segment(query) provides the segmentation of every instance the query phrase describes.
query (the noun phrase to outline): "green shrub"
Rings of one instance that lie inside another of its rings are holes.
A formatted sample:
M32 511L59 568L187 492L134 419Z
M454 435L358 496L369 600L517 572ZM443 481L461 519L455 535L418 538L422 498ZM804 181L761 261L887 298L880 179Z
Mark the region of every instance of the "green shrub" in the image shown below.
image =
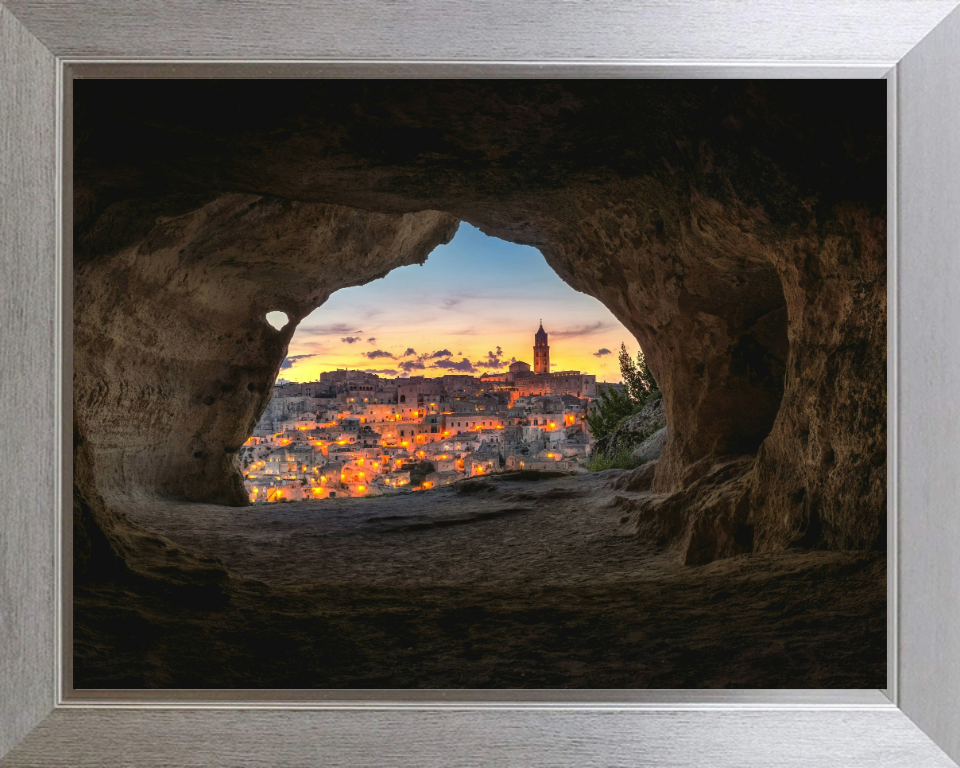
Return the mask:
M621 423L641 409L643 405L635 403L626 390L606 389L601 391L599 400L595 411L586 417L586 421L595 440L600 440L612 434Z
M612 456L608 456L602 453L598 453L590 457L586 464L586 469L591 472L598 472L610 469L636 469L641 463L632 457L632 451L630 448L621 450Z
M420 461L410 471L410 487L413 488L422 485L426 477L430 474L436 471L434 464L428 461Z

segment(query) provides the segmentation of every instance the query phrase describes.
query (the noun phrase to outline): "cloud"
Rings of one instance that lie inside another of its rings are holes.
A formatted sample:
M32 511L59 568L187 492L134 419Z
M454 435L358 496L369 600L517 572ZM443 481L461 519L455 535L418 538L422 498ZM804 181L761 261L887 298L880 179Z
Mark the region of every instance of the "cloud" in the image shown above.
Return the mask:
M362 333L358 330L355 330L353 326L343 323L331 324L315 326L311 326L301 329L306 333L310 335L324 335L337 336L342 334L357 333Z
M448 310L452 309L461 303L462 303L463 299L461 298L451 298L443 301L440 308L443 309Z
M464 358L458 363L452 360L438 360L433 367L461 372L472 373L476 371L472 363L468 359Z
M488 368L500 368L504 365L502 348L498 345L496 348L496 352L488 351L486 359L481 360L476 363L477 366Z
M373 351L365 352L362 354L369 359L374 360L372 359L386 358L395 359L395 355L389 352L382 350L377 349Z
M375 337L371 337L367 339L367 342L371 344L375 344L376 343L376 339Z
M557 339L567 339L577 337L593 335L608 328L612 327L612 323L606 323L598 320L596 323L566 329L559 331L550 332L550 337Z
M350 336L341 338L341 342L349 344L353 344L361 340L361 337L348 337Z
M294 364L303 359L308 358L315 357L315 354L305 354L286 357L281 364L280 370L290 369Z
M414 359L403 361L398 365L402 370L408 373L414 370L422 370L428 367L427 362L441 358L447 358L451 356L451 352L446 349L429 354L417 355L414 349L408 347L401 357L406 357L415 356ZM450 368L449 361L443 360L435 366L431 365L431 367L439 367Z
M397 375L397 370L393 369L365 369L365 372L384 375L394 377Z
M601 348L596 352L591 354L596 357L601 357L612 354L610 350L606 348Z

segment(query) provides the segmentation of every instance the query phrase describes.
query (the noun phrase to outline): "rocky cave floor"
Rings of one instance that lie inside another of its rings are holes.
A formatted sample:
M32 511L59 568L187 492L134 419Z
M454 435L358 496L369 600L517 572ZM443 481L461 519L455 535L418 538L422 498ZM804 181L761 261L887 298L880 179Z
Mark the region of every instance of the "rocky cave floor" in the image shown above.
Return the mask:
M129 517L186 548L219 558L232 574L219 587L164 589L146 582L95 582L76 588L74 606L75 687L84 688L876 688L886 686L886 559L882 553L809 551L746 555L695 567L680 565L675 554L644 544L614 506L610 472L553 478L526 472L473 480L428 492L375 499L342 499L241 508L153 502L123 508Z

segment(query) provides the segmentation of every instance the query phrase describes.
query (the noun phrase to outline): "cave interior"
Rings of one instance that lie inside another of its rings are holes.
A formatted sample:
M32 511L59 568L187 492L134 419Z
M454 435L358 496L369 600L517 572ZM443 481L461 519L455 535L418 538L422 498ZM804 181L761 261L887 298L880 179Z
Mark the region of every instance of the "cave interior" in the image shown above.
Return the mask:
M423 262L434 248L451 240L462 220L491 236L537 248L564 282L602 302L640 343L664 395L668 440L656 464L603 478L602 490L627 505L634 534L687 567L705 567L731 558L811 552L882 553L886 540L886 95L883 81L651 81L89 80L74 83L73 192L73 397L74 579L89 597L111 582L201 607L229 602L236 579L218 558L176 543L131 511L162 503L237 508L247 505L236 455L264 410L297 323L341 288L365 284L401 266ZM278 310L291 321L276 328L264 319Z

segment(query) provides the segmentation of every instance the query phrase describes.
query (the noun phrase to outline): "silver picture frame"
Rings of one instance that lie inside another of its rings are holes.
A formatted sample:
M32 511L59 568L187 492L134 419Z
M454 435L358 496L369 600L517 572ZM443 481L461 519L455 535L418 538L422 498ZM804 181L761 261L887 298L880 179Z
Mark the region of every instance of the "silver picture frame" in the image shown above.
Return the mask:
M235 0L94 0L72 3L0 0L0 378L1 456L32 456L31 470L0 462L0 766L323 765L951 766L960 756L960 550L958 412L960 357L952 353L960 314L960 5L959 0L824 0L696 3L689 0L583 3L433 0L415 3L332 0ZM886 78L888 86L888 275L889 651L886 689L847 691L630 691L78 692L71 688L69 659L70 449L70 242L70 87L74 77L280 77L659 77Z

